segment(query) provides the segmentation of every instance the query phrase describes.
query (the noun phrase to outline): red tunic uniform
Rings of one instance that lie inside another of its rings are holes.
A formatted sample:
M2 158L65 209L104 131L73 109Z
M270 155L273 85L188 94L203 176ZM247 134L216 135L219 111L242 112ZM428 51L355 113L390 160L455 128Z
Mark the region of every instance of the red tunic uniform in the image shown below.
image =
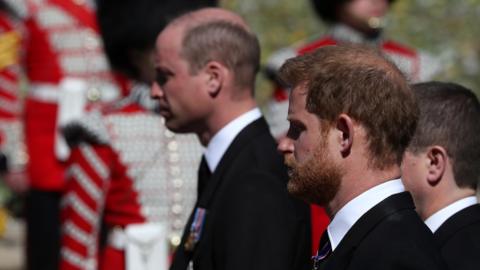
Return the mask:
M281 66L287 59L299 55L313 51L318 48L345 42L370 44L379 47L385 54L389 58L401 69L412 82L424 81L430 79L434 74L438 72L439 65L434 59L425 54L406 46L390 40L384 40L379 38L372 40L368 40L360 33L344 25L338 24L333 26L327 35L309 42L296 46L282 49L275 53L269 60L267 64L267 72L274 77ZM265 115L270 126L273 135L278 138L285 136L289 126L286 117L288 113L288 91L274 82L275 87L272 98L267 104ZM316 253L320 237L330 222L324 210L320 207L312 205L312 252Z
M23 38L23 53L22 66L27 76L27 95L25 105L25 121L26 143L29 157L28 170L31 187L39 190L60 191L64 184L64 167L56 158L54 154L54 147L57 113L57 106L59 95L59 84L63 79L72 77L82 79L88 83L89 95L93 100L97 96L104 101L110 101L120 97L120 88L116 79L109 70L109 65L104 55L101 40L98 32L93 0L78 1L70 0L8 0L9 5L18 13L21 18L22 26L25 30ZM11 83L18 86L18 78L11 78Z
M108 109L101 113L96 111L79 121L70 125L66 130L74 130L75 135L84 134L84 140L73 150L68 165L68 182L66 192L62 201L62 230L61 269L96 269L96 264L101 269L125 269L124 248L124 230L128 225L149 222L159 222L166 225L168 238L172 244L178 244L184 226L195 201L197 170L201 155L202 149L196 137L192 135L175 135L166 129L160 116L145 110L135 102L131 103L128 99L117 104L115 109ZM98 251L98 238L99 228L102 218L109 231L106 248ZM148 93L148 89L143 89L144 93Z
M23 130L21 122L22 108L22 103L20 97L20 87L19 82L22 74L21 69L21 63L22 41L24 30L19 20L0 10L0 107L0 151L6 155L9 161L10 169L21 170L25 162L25 157L23 140Z

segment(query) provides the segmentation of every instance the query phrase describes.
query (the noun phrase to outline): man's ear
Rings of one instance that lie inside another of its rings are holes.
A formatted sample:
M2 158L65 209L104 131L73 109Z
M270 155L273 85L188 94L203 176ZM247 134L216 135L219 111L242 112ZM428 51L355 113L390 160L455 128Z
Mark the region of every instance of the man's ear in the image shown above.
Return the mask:
M447 165L448 156L446 151L443 147L434 145L428 148L426 155L428 164L427 165L428 169L427 174L427 180L430 185L434 186L438 184L442 178L445 172Z
M216 61L209 61L204 68L204 70L207 76L206 87L207 85L207 90L210 96L215 97L219 94L222 88L225 78L226 74L226 70L225 66L220 63Z
M336 128L340 135L339 139L340 149L342 156L344 157L350 154L351 149L353 144L354 132L354 130L353 119L351 118L347 115L342 113L338 117L336 121Z

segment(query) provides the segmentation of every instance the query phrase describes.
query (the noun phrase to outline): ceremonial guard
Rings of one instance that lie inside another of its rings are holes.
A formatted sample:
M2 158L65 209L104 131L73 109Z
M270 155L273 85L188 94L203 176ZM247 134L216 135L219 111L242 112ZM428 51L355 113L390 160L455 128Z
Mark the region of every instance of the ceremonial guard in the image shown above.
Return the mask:
M68 121L70 111L68 105L63 110L59 109L60 100L68 100L73 81L73 89L80 82L87 97L83 102L78 103L74 113L78 114L90 104L114 101L121 96L122 82L111 73L103 49L95 17L95 0L3 0L12 12L18 16L18 27L23 31L19 37L21 41L18 65L25 73L26 81L26 97L24 107L24 117L25 139L28 159L27 168L30 189L27 198L26 210L27 228L27 269L57 269L59 256L59 206L60 196L65 184L64 177L64 161L68 156L68 149L62 138L56 131L59 120ZM17 91L21 84L18 76L10 74L2 78L2 82Z
M62 201L62 234L61 269L153 269L144 267L153 264L160 269L166 269L168 249L167 242L174 246L179 244L182 231L195 200L196 188L196 169L199 165L202 150L196 138L192 135L175 135L166 129L161 118L145 105L151 103L147 86L138 84L131 91L131 95L114 106L100 111L95 111L65 128L69 142L77 145L73 149L67 173L67 190ZM107 236L104 249L99 248L99 238L102 221L105 225ZM132 267L127 267L124 254L129 254L128 264Z
M21 114L21 101L19 97L20 91L18 85L14 83L20 76L19 59L20 59L22 31L21 26L3 1L0 1L0 180L5 182L0 184L0 188L3 192L3 187L5 183L13 189L19 191L18 187L25 186L13 176L21 175L24 170L25 160L25 154L23 140L23 131L20 118ZM9 214L6 212L5 191L0 196L0 238L6 232Z
M0 173L4 174L8 171L10 175L22 172L25 168L25 148L23 140L23 130L21 121L22 109L22 104L20 96L20 85L17 83L20 79L22 75L21 62L20 64L24 34L24 28L20 22L18 17L14 15L4 1L0 1L0 155L2 155L2 164Z
M287 59L306 53L311 52L320 47L344 43L357 43L368 44L380 48L407 76L413 82L428 80L438 71L439 66L436 60L427 54L419 52L415 49L391 40L384 39L382 35L382 29L385 23L384 18L394 0L369 1L349 0L312 0L311 3L318 16L329 25L328 33L320 37L315 37L286 48L281 49L273 54L269 59L264 71L274 87L271 98L268 102L265 109L265 114L272 133L278 140L286 135L289 125L287 119L289 91L283 87L276 76L279 69ZM313 244L317 244L321 234L328 224L328 220L323 210L312 205L312 212ZM311 250L316 251L317 247L313 246Z
M183 229L196 199L196 187L197 169L203 149L194 135L176 135L165 128L163 119L155 111L157 102L149 97L149 84L155 77L153 64L150 60L156 36L166 24L168 17L202 6L212 6L216 2L208 0L192 3L186 0L173 1L139 0L119 3L115 0L104 0L99 3L98 18L107 54L114 69L120 71L136 82L131 85L129 96L119 101L93 110L63 127L64 134L72 150L68 163L66 191L62 200L62 228L61 269L107 269L112 270L135 269L167 269L171 252L180 242Z

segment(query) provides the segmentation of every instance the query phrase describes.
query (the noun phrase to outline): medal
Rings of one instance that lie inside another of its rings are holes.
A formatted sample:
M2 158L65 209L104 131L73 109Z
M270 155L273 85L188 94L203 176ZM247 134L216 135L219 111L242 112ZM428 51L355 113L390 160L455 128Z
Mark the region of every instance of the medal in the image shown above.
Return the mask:
M189 251L193 251L195 244L195 237L193 233L191 231L184 245L185 250Z
M185 242L184 247L186 251L188 251L192 252L194 249L199 240L200 240L207 210L203 208L198 207L195 209L194 218L190 228L190 232Z

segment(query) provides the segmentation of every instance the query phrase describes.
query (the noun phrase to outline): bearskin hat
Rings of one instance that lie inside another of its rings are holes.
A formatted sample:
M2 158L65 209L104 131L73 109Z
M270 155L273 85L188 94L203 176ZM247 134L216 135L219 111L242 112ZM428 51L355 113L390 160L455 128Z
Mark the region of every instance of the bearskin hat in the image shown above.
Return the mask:
M113 69L126 75L131 78L140 78L140 72L131 61L129 56L132 51L141 51L153 49L157 35L160 33L170 20L183 13L200 8L217 6L217 0L197 0L193 1L189 0L99 0L97 12L99 26L101 31L106 53L110 63Z
M311 3L316 13L320 18L326 22L330 23L338 21L337 20L336 15L336 11L337 7L346 2L347 2L352 0L311 0ZM389 0L390 4L394 2L396 0Z

